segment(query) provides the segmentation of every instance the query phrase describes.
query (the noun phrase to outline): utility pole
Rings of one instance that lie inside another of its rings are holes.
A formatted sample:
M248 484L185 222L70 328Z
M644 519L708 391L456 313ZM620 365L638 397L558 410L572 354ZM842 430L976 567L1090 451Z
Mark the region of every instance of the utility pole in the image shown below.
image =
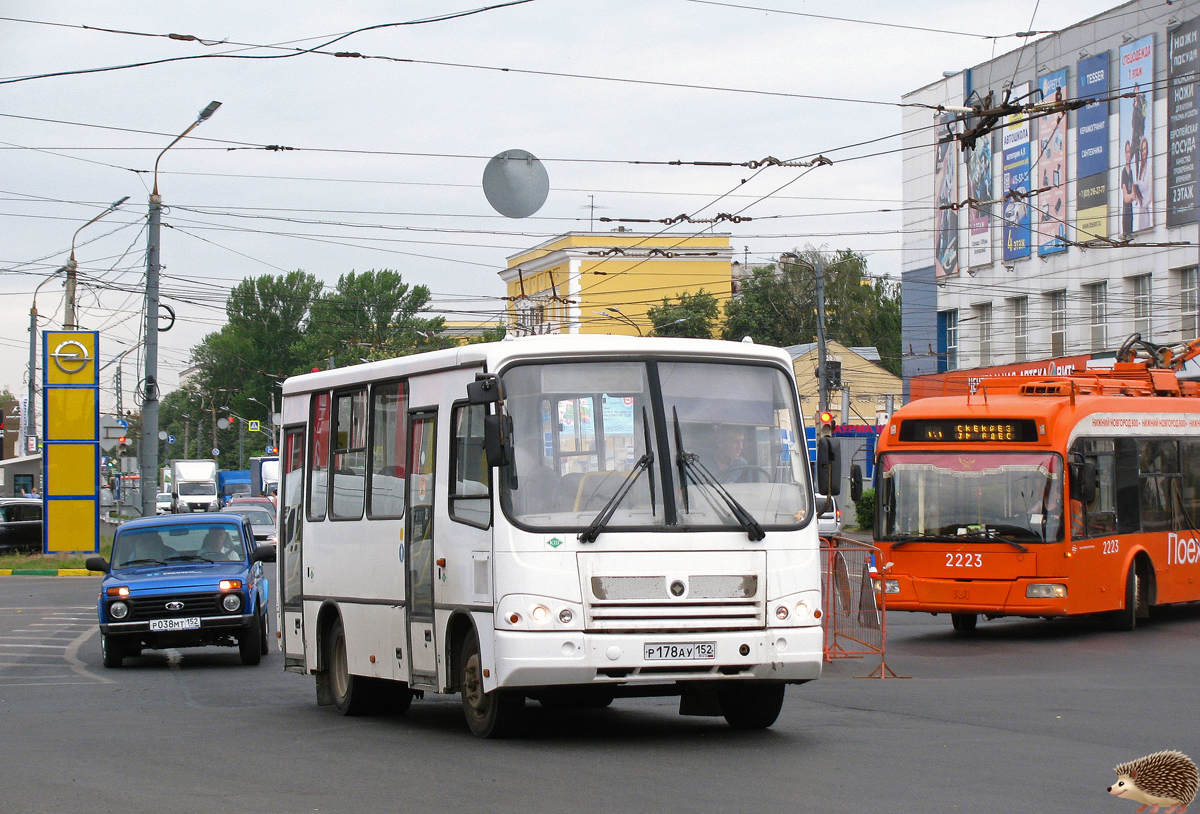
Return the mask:
M147 249L146 318L144 331L145 353L145 372L143 389L142 426L143 436L152 439L152 443L141 445L140 469L141 477L142 517L151 517L157 515L156 502L158 461L159 397L157 381L159 304L160 252L160 236L162 199L157 188L157 166L163 155L193 129L212 115L221 103L213 101L201 111L196 120L167 146L158 156L155 163L153 188L149 200L149 216Z
M814 264L815 278L815 292L817 311L817 335L819 398L818 411L823 412L828 411L828 384L826 378L826 348L825 325L825 267L822 258L818 258Z

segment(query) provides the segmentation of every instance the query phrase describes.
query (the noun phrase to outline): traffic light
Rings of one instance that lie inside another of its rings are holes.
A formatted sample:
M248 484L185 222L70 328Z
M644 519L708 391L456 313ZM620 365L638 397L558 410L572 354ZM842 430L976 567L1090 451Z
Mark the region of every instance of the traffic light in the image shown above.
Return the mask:
M120 436L119 441L118 452L119 456L123 457L127 455L128 449L127 442L128 444L128 436Z
M828 411L822 411L817 414L817 433L818 437L825 438L831 437L833 433L835 425L835 420L833 414Z
M826 383L825 385L827 390L838 390L842 388L842 366L841 361L828 360L825 364L825 375Z

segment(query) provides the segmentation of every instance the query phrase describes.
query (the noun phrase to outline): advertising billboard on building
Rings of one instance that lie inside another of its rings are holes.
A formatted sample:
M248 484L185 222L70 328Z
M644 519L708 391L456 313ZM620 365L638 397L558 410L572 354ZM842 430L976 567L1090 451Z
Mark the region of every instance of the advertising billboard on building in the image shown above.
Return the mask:
M1098 101L1079 109L1076 115L1077 172L1077 240L1083 242L1108 236L1108 101ZM1080 60L1077 64L1077 99L1100 98L1107 95L1109 88L1109 51Z
M1134 41L1119 50L1118 76L1122 97L1119 104L1119 138L1121 167L1119 196L1120 204L1120 233L1126 235L1154 228L1154 156L1151 143L1153 132L1153 94L1155 37L1151 34Z
M949 123L955 117L947 115L938 117L939 126L935 128L935 161L934 178L936 207L935 214L935 279L958 275L958 236L959 222L957 204L957 143L949 129Z
M1067 115L1065 110L1037 119L1036 187L1040 190L1037 196L1036 226L1038 254L1044 256L1066 251L1068 217L1066 193L1067 177ZM1040 101L1047 102L1057 99L1065 101L1068 97L1067 70L1062 69L1039 78Z
M1200 110L1197 106L1196 86L1200 64L1200 18L1194 18L1168 31L1170 54L1168 100L1167 201L1167 226L1176 226L1197 220L1196 204L1197 182L1197 137L1200 126Z
M965 149L963 153L967 176L967 196L974 201L991 201L994 197L993 162L992 140L990 134L976 141L973 149ZM970 206L967 211L968 235L968 267L988 266L992 261L991 217L992 204L980 206Z
M1026 114L1022 113L1009 117L1003 129L1002 142L1002 191L1004 200L1002 208L1003 240L1002 257L1005 261L1028 257L1030 253L1030 209L1028 195L1030 188L1030 122ZM1028 101L1030 90L1029 82L1013 87L1011 99L1020 102Z

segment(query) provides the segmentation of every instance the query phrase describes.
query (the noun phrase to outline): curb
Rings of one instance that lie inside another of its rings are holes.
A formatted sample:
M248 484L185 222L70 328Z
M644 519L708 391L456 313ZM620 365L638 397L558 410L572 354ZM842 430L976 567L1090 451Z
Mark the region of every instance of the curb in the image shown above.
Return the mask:
M65 568L61 569L0 569L0 576L103 576L103 572L74 568Z

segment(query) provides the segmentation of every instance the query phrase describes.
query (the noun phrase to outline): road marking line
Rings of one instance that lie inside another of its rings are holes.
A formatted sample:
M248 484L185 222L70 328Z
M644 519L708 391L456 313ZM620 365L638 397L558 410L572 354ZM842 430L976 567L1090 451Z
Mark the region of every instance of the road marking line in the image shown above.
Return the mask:
M116 683L113 679L92 673L78 657L78 650L82 644L98 632L99 627L94 627L83 633L72 642L66 650L65 657L71 668L75 673L102 683L109 684Z

